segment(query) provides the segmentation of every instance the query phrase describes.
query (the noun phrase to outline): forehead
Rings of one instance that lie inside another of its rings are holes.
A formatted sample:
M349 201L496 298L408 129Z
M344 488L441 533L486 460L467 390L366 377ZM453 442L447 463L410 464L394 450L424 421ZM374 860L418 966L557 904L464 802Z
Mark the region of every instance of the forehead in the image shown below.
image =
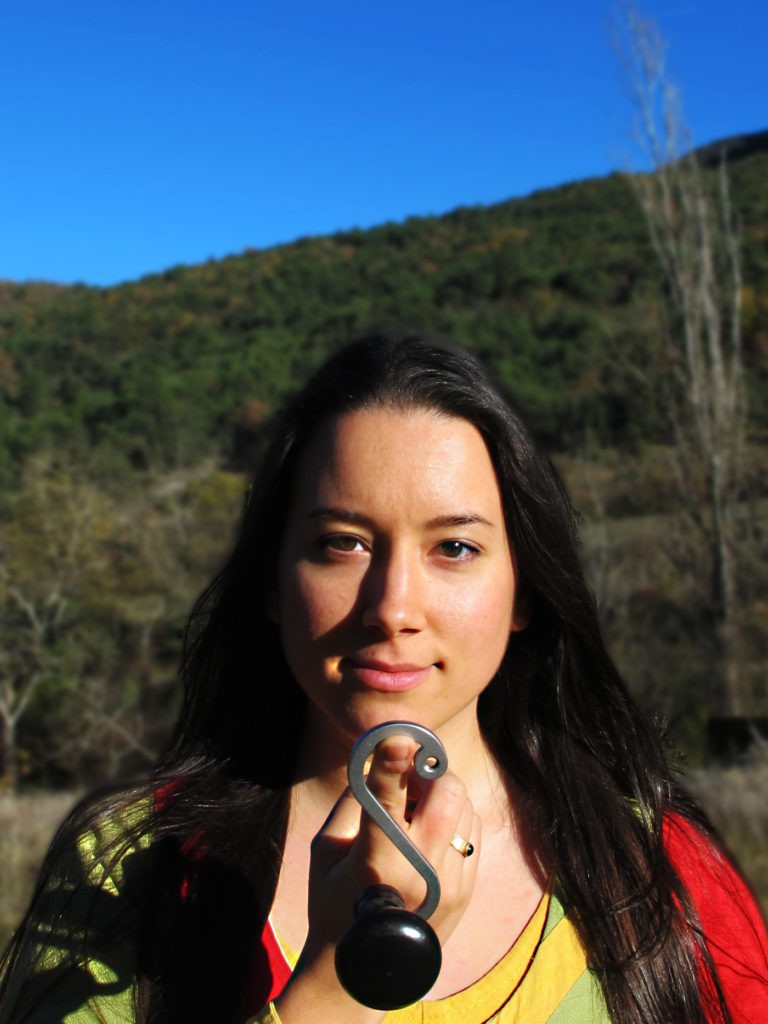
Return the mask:
M483 505L486 513L501 514L501 501L495 472L483 438L475 426L466 420L423 408L405 410L388 407L378 407L345 414L322 423L311 438L299 460L294 483L292 511L316 505L374 505L382 509L406 511L417 506L422 510L433 504L442 513L444 506Z

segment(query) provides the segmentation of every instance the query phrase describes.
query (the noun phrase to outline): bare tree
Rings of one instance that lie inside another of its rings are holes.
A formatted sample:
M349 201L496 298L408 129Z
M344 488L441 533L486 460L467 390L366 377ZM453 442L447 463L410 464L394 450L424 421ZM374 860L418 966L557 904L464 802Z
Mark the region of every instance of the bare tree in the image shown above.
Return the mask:
M15 788L17 776L16 734L18 725L44 673L44 654L47 637L55 627L63 607L63 603L52 595L52 600L39 607L24 594L23 590L10 581L7 566L3 560L0 564L0 599L4 607L3 621L6 627L16 633L15 644L4 645L0 651L0 784Z
M152 763L175 715L178 624L225 551L231 528L242 499L243 480L205 465L160 481L154 487L121 504L65 462L40 458L27 467L22 484L0 523L0 787L16 785L19 759L77 779L107 778L123 771L140 770ZM22 752L17 749L22 721L24 741Z
M741 453L746 421L741 322L742 280L739 235L731 202L725 153L715 173L702 168L683 120L679 92L666 69L666 47L655 22L631 7L624 7L614 41L630 88L638 141L651 170L631 176L662 271L666 297L662 320L669 374L664 399L676 440L677 470L688 514L705 541L709 559L709 592L719 660L723 712L736 715L745 711L737 654L738 611L735 562L736 512L741 480Z
M75 484L67 475L56 475L40 464L29 467L22 489L0 531L0 626L3 638L0 647L0 781L13 787L17 778L16 737L18 725L43 682L70 661L62 650L72 626L72 606L104 569L104 555L97 540L105 514L105 504L94 491Z

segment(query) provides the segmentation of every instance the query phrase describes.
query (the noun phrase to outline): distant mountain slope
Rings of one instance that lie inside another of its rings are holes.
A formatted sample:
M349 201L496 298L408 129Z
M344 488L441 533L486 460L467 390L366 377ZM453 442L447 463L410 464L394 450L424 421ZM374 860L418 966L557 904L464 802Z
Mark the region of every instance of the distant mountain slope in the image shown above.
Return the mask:
M697 148L697 155L701 166L706 167L718 166L724 154L731 168L736 163L751 156L768 153L768 131L734 136Z
M39 450L62 450L108 480L135 469L184 467L211 455L229 467L245 465L258 445L265 416L328 351L370 328L423 330L452 337L482 354L516 395L545 441L563 451L578 450L587 435L605 445L629 446L663 438L666 426L653 399L651 339L658 326L660 276L628 179L617 174L538 192L526 198L318 238L168 271L114 288L62 287L40 284L0 286L0 484L11 488L24 461ZM711 144L701 154L712 167L728 149L734 201L742 224L745 280L744 323L756 431L768 430L765 358L768 353L768 132ZM647 374L642 382L629 364L642 365Z

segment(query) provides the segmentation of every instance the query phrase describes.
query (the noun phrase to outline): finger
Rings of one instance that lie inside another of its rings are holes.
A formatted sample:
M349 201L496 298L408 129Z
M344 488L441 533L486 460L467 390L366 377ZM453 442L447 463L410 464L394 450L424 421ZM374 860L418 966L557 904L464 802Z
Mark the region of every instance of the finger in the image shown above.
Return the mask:
M412 817L410 837L428 858L440 858L463 823L464 827L471 828L473 819L472 806L467 796L464 784L456 775L449 771L443 776L435 780L427 787L418 802Z
M473 838L472 834L475 817L473 808L471 802L467 800L462 809L460 817L456 824L455 835L468 842Z
M338 799L317 835L333 836L339 838L354 838L358 832L360 815L360 806L349 787L346 787Z
M467 805L462 811L455 835L436 866L441 884L443 897L436 913L433 924L443 943L450 937L469 902L475 885L481 853L481 821L471 808L468 800Z
M361 808L350 789L346 788L337 801L322 827L313 839L311 846L313 863L322 871L328 864L337 861L340 851L346 850L359 833Z
M406 824L406 808L408 796L408 783L417 746L410 738L393 736L385 739L376 748L366 782L368 788L391 818L403 828Z
M450 849L446 857L447 862L456 866L452 856L454 850L462 860L475 859L471 867L475 868L480 856L481 844L481 825L480 818L474 813L471 803L467 801L456 827L455 832L449 843Z

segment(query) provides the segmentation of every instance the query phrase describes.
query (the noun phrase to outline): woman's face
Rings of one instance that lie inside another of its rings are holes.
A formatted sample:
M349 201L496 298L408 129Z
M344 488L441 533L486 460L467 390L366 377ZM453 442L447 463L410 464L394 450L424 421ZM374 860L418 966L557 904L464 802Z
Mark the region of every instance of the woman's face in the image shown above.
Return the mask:
M373 408L344 415L323 425L311 440L298 463L292 499L279 558L277 587L269 611L279 623L289 666L309 698L310 720L321 736L346 747L368 728L386 720L407 719L437 730L445 740L452 729L476 728L476 701L500 665L511 632L526 625L515 609L515 574L495 472L480 433L467 421L420 409Z

